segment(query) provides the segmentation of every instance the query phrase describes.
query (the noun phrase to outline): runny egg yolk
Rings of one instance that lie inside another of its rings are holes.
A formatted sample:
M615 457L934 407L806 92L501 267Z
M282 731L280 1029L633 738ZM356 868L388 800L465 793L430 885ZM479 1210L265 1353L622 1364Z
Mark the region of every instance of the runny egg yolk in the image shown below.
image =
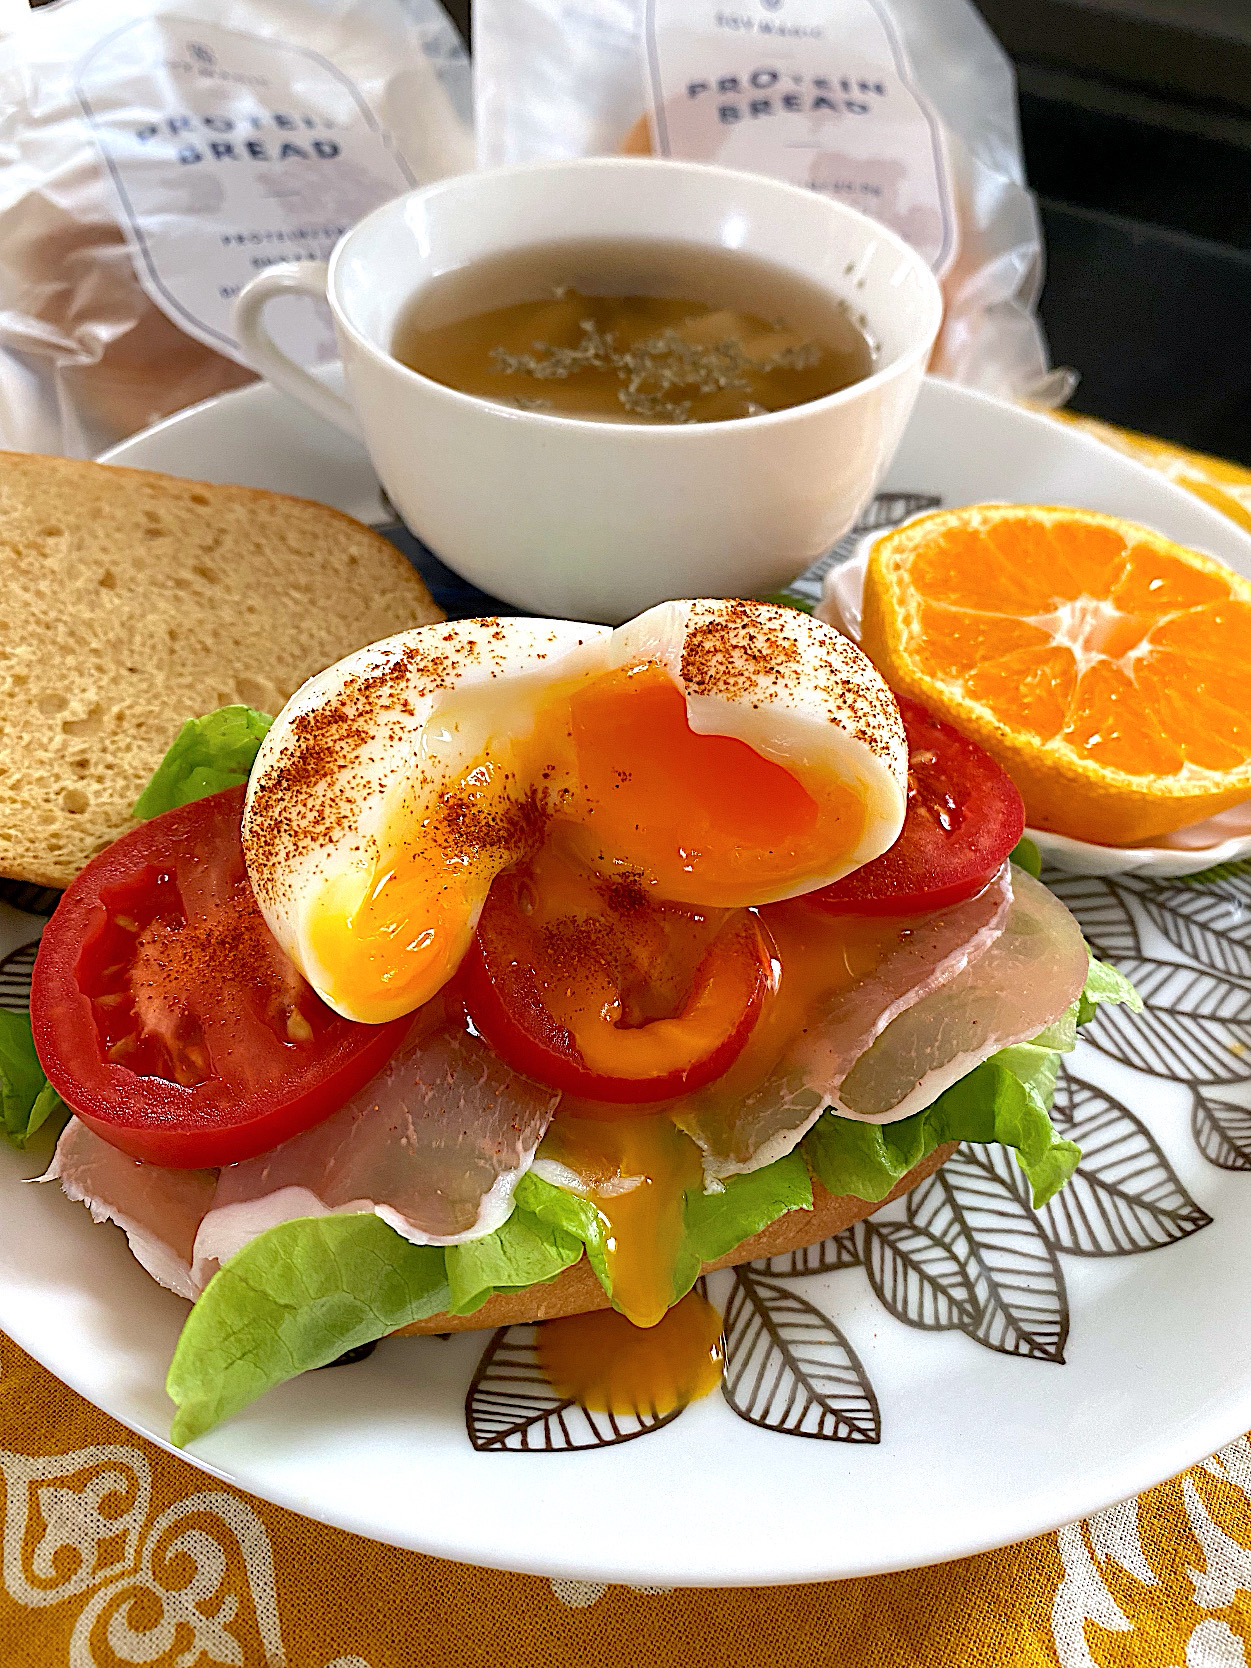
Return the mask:
M863 834L866 812L858 786L829 779L803 781L735 736L698 734L690 727L684 694L659 664L649 663L601 676L573 694L569 706L580 801L578 817L583 855L597 870L636 869L662 898L712 907L749 905L827 870L855 848Z
M625 1417L636 1415L662 1417L713 1391L720 1382L724 1364L721 1315L700 1292L691 1291L648 1331L632 1325L623 1315L609 1309L548 1321L539 1328L537 1346L540 1367L556 1392L590 1410Z
M788 1047L820 1014L824 1004L872 973L909 927L907 921L829 916L798 901L765 906L759 913L777 950L777 981L741 1054L721 1078L682 1101L662 1103L649 1115L604 1122L606 1108L565 1096L540 1151L580 1176L603 1225L613 1304L637 1327L653 1327L672 1302L677 1272L682 1262L686 1195L704 1189L702 1159L696 1143L677 1126L712 1113L730 1117L768 1080Z
M462 960L470 944L482 904L496 874L539 844L544 818L534 794L519 795L508 763L488 756L478 760L423 807L401 802L387 829L373 864L333 876L316 899L308 923L309 944L320 975L314 982L338 1009L365 1023L384 1023L416 1009L436 995Z
M315 984L342 1013L372 1024L395 1018L431 999L455 971L467 949L494 875L538 849L549 830L589 869L602 876L626 876L660 898L718 909L748 905L831 872L861 841L867 816L863 787L810 769L803 779L732 736L697 734L689 724L684 694L660 664L649 662L548 691L533 705L531 730L486 747L423 800L401 783L373 856L325 883L305 918ZM459 696L466 733L482 733L477 690ZM438 715L442 730L456 734L458 708L452 701Z
M584 1118L559 1118L545 1139L543 1153L577 1173L600 1219L609 1282L614 1304L634 1325L645 1328L658 1324L674 1300L674 1282L685 1235L685 1196L702 1185L702 1167L698 1149L664 1114L600 1122Z

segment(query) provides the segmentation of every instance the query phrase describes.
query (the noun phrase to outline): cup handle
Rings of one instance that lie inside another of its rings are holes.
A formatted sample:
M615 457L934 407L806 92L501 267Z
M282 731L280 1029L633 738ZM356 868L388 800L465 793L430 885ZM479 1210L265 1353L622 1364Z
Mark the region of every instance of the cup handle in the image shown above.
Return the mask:
M320 380L281 351L264 323L264 311L270 300L280 295L307 295L322 301L326 300L328 267L326 262L288 262L269 267L251 279L240 292L233 310L234 329L253 366L269 381L355 440L361 441L361 432L350 402L326 386Z

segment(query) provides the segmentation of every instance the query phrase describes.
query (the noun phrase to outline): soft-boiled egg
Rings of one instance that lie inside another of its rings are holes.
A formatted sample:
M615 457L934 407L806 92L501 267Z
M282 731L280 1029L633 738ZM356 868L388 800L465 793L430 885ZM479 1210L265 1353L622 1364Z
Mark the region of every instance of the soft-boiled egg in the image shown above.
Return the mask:
M254 893L273 935L325 1001L346 1017L380 1023L418 1007L440 989L464 957L493 876L532 847L541 826L546 784L530 782L520 746L550 688L599 664L612 631L604 627L512 618L452 622L410 630L361 650L308 681L288 702L265 738L251 773L243 820L244 853Z
M426 1002L456 972L495 875L551 838L594 873L644 886L656 897L719 908L772 902L828 884L887 850L901 832L906 802L907 746L894 698L865 655L832 628L794 610L749 601L665 603L619 629L530 619L473 620L419 628L364 649L311 680L288 703L265 739L252 773L244 818L244 848L254 892L274 935L322 997L342 1015L367 1022L387 1021Z
M895 700L873 665L847 638L798 610L755 602L718 600L663 603L614 631L606 647L609 672L572 693L570 704L581 801L577 843L585 859L606 872L637 872L664 898L699 905L733 907L777 901L829 884L890 848L902 828L906 801L907 745Z

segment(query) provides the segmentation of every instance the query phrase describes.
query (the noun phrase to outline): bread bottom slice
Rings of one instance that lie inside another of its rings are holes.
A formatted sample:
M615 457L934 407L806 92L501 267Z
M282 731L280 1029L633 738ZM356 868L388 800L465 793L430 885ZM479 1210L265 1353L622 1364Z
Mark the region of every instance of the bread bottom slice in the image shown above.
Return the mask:
M720 1260L703 1266L706 1273L806 1248L839 1233L903 1195L938 1170L957 1148L954 1142L939 1147L907 1174L885 1199L874 1204L849 1196L832 1197L817 1179L813 1178L813 1208L789 1211ZM397 1336L489 1329L541 1321L610 1307L609 1302L585 1255L579 1262L561 1273L554 1281L515 1292L497 1294L471 1315L439 1314L401 1329Z

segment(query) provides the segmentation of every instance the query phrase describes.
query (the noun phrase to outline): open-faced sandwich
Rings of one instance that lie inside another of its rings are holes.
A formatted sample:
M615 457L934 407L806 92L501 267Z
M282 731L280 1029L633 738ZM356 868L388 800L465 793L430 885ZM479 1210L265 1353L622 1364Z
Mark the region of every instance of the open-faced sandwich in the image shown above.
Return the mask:
M190 1440L282 1380L400 1329L435 1332L612 1309L715 1360L718 1317L692 1290L702 1271L819 1242L926 1175L963 1139L1012 1146L1039 1202L1063 1186L1080 1156L1047 1116L1059 1059L1099 1001L1133 999L1121 976L1092 961L1075 920L1013 854L1025 823L1020 795L988 754L911 700L897 700L866 656L834 628L791 609L738 601L668 602L618 629L532 619L479 619L412 628L349 656L302 686L273 722L235 706L192 725L138 805L147 821L91 860L66 893L43 934L30 1010L40 1069L28 1100L72 1109L48 1176L121 1228L153 1277L194 1303L170 1373L177 1441Z

